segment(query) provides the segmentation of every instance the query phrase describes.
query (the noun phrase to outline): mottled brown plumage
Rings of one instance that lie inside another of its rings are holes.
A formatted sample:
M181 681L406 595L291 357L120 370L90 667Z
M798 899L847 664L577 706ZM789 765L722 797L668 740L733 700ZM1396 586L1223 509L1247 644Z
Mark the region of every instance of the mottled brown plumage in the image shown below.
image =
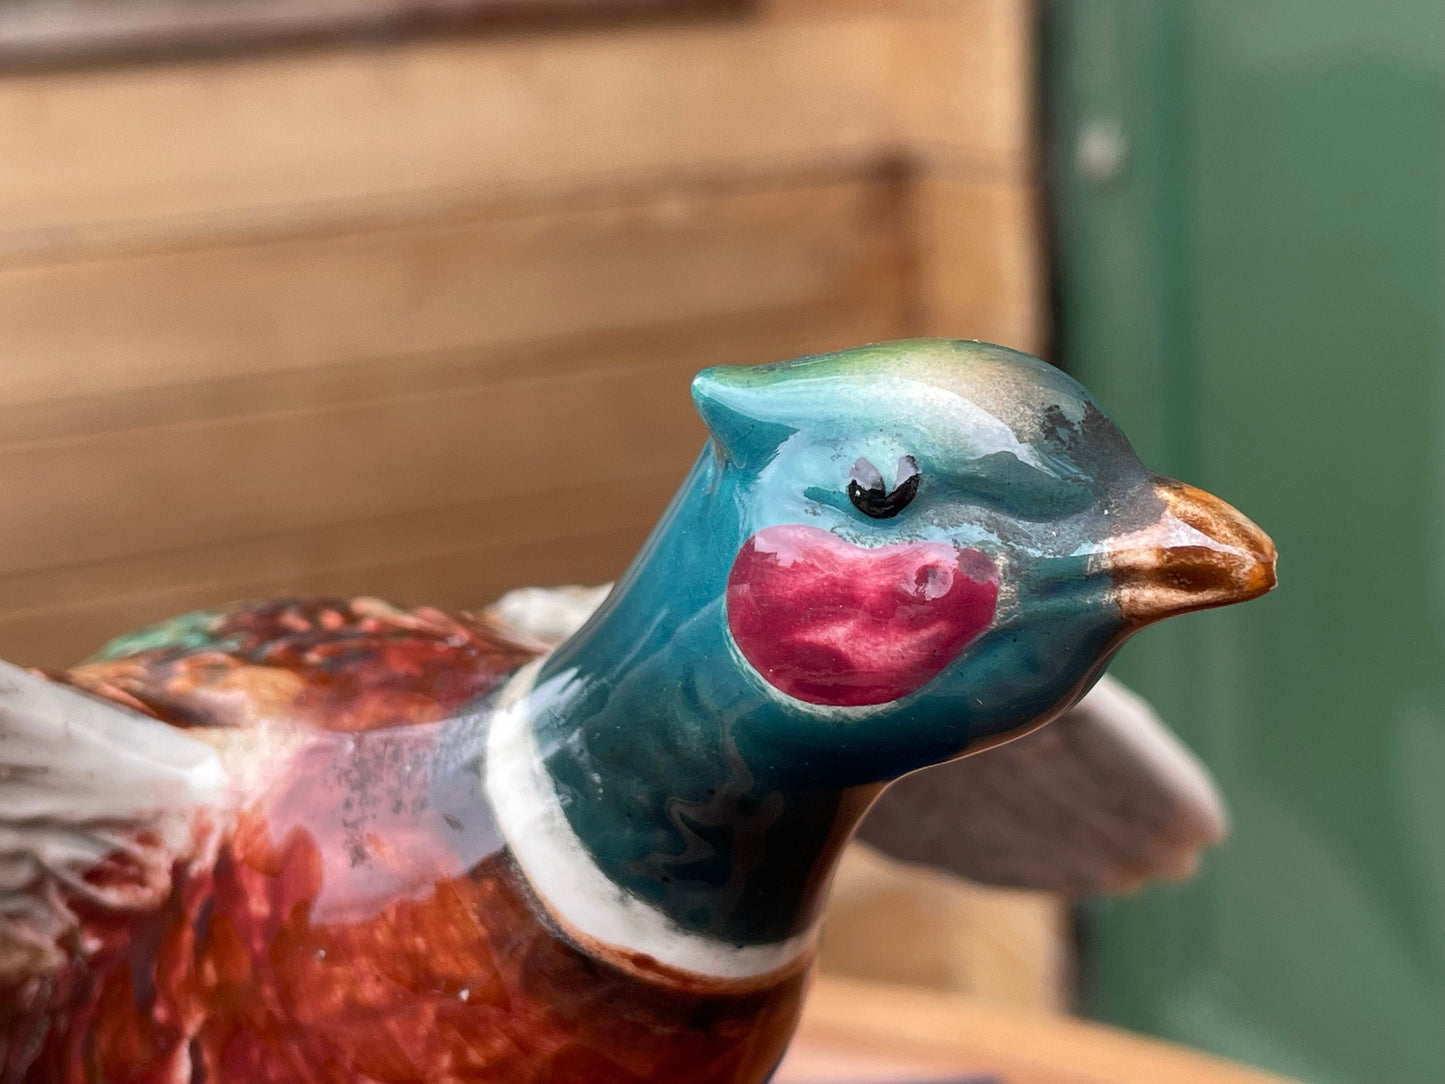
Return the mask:
M85 871L79 886L52 885L75 921L58 964L0 971L0 1080L130 1084L213 1082L507 1082L511 1084L700 1084L758 1079L780 1058L800 1007L804 971L741 993L690 988L683 981L649 983L580 952L550 925L487 826L466 721L513 671L544 646L487 618L394 608L373 599L273 603L189 617L128 638L56 679L189 732L231 760L266 755L232 809L197 810L186 846L171 854L143 830Z

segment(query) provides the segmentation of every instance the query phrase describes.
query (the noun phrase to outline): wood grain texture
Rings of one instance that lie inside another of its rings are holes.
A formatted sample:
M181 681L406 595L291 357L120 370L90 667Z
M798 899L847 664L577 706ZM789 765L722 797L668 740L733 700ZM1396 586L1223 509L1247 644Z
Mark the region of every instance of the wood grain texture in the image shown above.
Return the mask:
M513 398L489 385L454 398L453 412L425 409L413 424L407 410L376 403L359 408L371 429L336 445L333 430L358 424L355 413L338 409L313 420L286 416L177 428L225 474L232 462L251 473L238 486L178 471L179 500L173 516L155 514L173 498L147 492L148 471L185 447L147 428L81 441L80 480L63 470L51 476L64 493L71 525L68 541L53 535L57 500L36 490L30 514L8 521L11 540L28 534L29 552L42 567L16 568L0 577L0 656L24 663L56 665L73 660L124 628L192 607L259 595L364 592L447 605L476 606L522 583L597 582L616 577L640 544L702 443L703 432L689 410L665 410L668 399L684 401L690 371L712 357L699 349L674 367L642 367L638 402L672 418L670 425L646 418L633 454L618 447L605 428L628 419L626 410L610 410L606 387L592 377L554 399L540 419L525 410L525 387ZM803 349L800 342L827 329L804 323L738 347L758 360ZM500 405L519 420L506 440L465 440L472 428L468 406L483 413ZM290 433L305 467L276 463L260 473L247 466L252 442L275 443ZM410 442L428 425L436 426L432 458L418 454ZM121 473L116 492L86 481L105 465ZM353 469L391 462L374 484ZM48 540L75 560L49 564ZM54 461L43 446L28 461L38 468ZM569 437L572 459L559 446L559 430ZM529 460L533 441L553 442ZM137 446L154 449L149 460L136 459ZM324 439L310 445L319 425Z
M188 0L82 0L78 4L41 1L0 5L0 64L39 66L78 62L172 56L176 53L234 52L237 47L360 40L363 36L537 23L550 25L603 15L619 18L659 9L664 12L707 10L716 0L699 4L691 0L512 0L226 0L225 4Z
M760 361L902 333L905 304L893 182L862 177L851 181L721 189L714 186L504 219L440 215L393 225L132 250L11 267L0 278L0 328L11 352L0 383L0 476L17 514L0 521L0 655L25 663L65 664L129 622L261 592L372 591L449 605L479 605L512 585L614 577L643 537L706 436L687 399L690 375L709 363Z
M239 237L52 254L0 266L0 405L275 374L377 358L394 358L391 368L424 393L433 365L399 359L698 319L729 318L818 304L887 280L900 291L896 210L891 185L864 176L821 182L792 177L765 183L683 187L633 196L611 195L508 215L474 207L385 220L367 217L328 229L256 231Z
M0 529L0 626L17 630L0 648L18 661L62 664L128 619L159 618L158 602L212 603L258 590L299 590L318 581L292 560L285 575L257 576L233 543L325 534L375 537L368 525L388 520L403 539L406 516L485 500L521 464L542 493L512 514L531 524L550 489L645 474L649 513L607 531L604 559L582 540L552 568L517 559L540 535L499 551L468 541L493 561L487 572L455 577L456 564L393 544L386 557L425 593L407 597L472 606L538 572L541 582L615 576L704 437L685 395L691 372L710 363L759 361L904 333L905 289L897 184L890 178L677 187L651 195L597 196L506 216L482 209L359 221L345 228L272 229L235 237L98 248L14 261L0 273L0 319L7 364L0 368L0 476L18 513ZM335 590L374 590L382 557L324 566ZM212 568L219 554L237 553L232 574L208 573L193 599L176 589L198 552ZM91 564L115 576L81 616L69 589ZM73 641L55 634L64 617L76 621Z
M943 990L973 996L993 1005L1024 1010L1066 1011L1072 971L1067 945L1069 904L1053 894L996 888L970 883L937 869L894 861L860 841L853 843L846 852L836 874L820 949L820 968L825 975Z
M670 474L548 494L560 511L541 522L526 520L519 529L500 533L493 524L495 509L486 504L332 525L312 531L286 532L211 546L170 551L0 578L0 593L17 604L0 615L0 657L33 666L74 663L120 632L185 611L251 598L348 594L360 586L384 598L466 603L493 598L519 582L547 582L572 576L588 581L614 579L649 530L678 479Z
M777 1084L820 1084L827 1082L944 1079L954 1076L995 1074L1005 1084L1291 1084L1286 1078L1110 1028L1049 1014L1028 1014L987 1006L972 998L895 986L831 978L818 981L811 993L792 1054L777 1078ZM853 1072L863 1066L878 1074L862 1077ZM844 1076L824 1076L842 1064Z
M947 130L954 151L992 169L1019 170L1032 137L1017 122L1029 89L1017 77L994 82L994 58L1019 52L1016 2L909 0L813 12L785 5L731 20L532 35L500 35L361 50L330 50L228 61L20 75L0 81L0 250L66 242L79 230L142 234L284 218L323 219L358 201L375 207L482 190L494 197L533 198L538 191L823 167L853 169L911 153L916 132ZM956 50L922 65L911 50L944 35ZM943 60L954 75L940 98L929 83Z
M895 97L910 158L927 173L941 169L966 172L979 179L1020 181L1032 167L1035 154L1036 5L1027 0L952 1L942 0L914 18L899 19L895 27Z
M1032 186L975 180L947 169L921 175L910 189L917 240L919 325L923 333L948 337L978 338L1038 354L1046 350L1046 275L1040 211L1042 194Z

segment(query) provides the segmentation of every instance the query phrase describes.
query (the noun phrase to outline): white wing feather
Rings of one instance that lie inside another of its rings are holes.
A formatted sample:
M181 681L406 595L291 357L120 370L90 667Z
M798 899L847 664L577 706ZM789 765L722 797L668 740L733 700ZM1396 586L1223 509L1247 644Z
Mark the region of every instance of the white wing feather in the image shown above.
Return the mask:
M1129 891L1152 879L1176 879L1192 875L1203 851L1221 841L1227 830L1225 809L1207 772L1142 699L1106 675L1076 707L1051 724L1005 745L907 776L885 791L860 827L859 837L896 858L941 867L982 883L1083 893Z
M80 927L70 902L80 900L105 909L127 911L156 907L169 893L173 863L188 856L194 842L196 809L224 807L228 790L227 776L215 749L183 731L0 661L0 982L59 966ZM87 874L104 862L119 863L123 876L87 879Z
M554 648L578 630L606 598L612 588L611 583L593 587L571 586L552 588L521 588L509 592L488 608L487 613L492 619Z

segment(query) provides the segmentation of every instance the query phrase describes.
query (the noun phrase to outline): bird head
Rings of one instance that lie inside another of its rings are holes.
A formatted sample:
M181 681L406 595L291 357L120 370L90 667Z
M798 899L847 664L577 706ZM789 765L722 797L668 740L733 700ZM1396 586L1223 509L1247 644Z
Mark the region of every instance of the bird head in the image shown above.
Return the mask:
M692 484L718 572L726 644L740 673L776 709L766 735L749 736L796 761L830 761L833 774L881 779L984 747L1047 721L1079 699L1128 635L1163 617L1254 598L1274 586L1274 546L1254 524L1217 497L1149 472L1109 418L1081 386L1047 362L978 342L919 340L882 344L770 365L708 368L693 381L693 398L712 435L713 463ZM809 756L813 743L828 743L828 757Z

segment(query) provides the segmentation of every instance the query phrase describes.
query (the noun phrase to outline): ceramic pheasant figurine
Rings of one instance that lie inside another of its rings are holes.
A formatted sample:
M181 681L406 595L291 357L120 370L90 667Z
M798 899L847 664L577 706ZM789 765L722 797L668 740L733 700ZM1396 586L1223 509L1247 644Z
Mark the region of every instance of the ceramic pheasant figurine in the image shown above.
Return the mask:
M989 750L1054 718L1081 698L1125 637L1163 616L1255 597L1273 586L1274 549L1260 530L1217 498L1149 473L1087 392L1042 361L985 344L914 340L760 367L708 369L694 381L694 399L713 436L639 557L594 615L556 649L498 619L398 609L374 600L266 603L186 616L118 640L87 664L54 676L0 668L0 1081L255 1084L259 1082L505 1082L509 1084L758 1084L772 1073L796 1021L830 876L840 849L887 783L919 768Z

